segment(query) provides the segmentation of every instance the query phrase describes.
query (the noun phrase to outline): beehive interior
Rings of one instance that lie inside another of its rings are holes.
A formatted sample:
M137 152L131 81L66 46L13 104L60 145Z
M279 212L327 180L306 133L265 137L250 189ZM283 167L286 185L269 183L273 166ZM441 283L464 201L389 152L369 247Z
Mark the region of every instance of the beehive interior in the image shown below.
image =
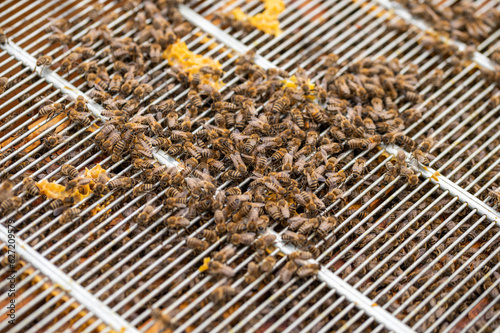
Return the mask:
M497 215L500 152L498 73L496 69L499 13L497 2L428 1L422 10L415 1L395 3L434 29L425 32L388 10L384 1L208 1L17 1L0 2L0 23L9 41L34 57L52 56L52 65L33 71L2 44L0 52L0 76L9 80L0 97L0 165L3 236L9 223L17 228L16 236L59 271L93 295L91 302L104 304L130 325L125 330L147 332L338 332L392 331L394 327L421 332L494 332L500 320L498 223L489 217ZM0 331L50 332L71 331L118 332L122 329L52 281L29 257L18 257L18 320L13 329L4 318L7 308L2 305ZM221 39L186 21L176 7L185 5L277 67L273 70L254 65L252 53L238 53ZM91 113L46 79L49 70L59 75L100 106L106 119ZM440 176L450 180L453 187L478 199L488 216L439 183ZM487 33L466 30L459 22L470 15L476 20L489 20ZM7 298L8 255L3 248L0 293ZM311 253L314 261L304 262L283 254L292 247ZM157 158L159 149L179 163L165 165ZM477 63L474 52L491 59L492 69ZM438 24L453 12L450 32ZM418 175L422 167L437 171L431 178ZM402 161L386 147L408 152ZM385 81L397 82L393 100ZM455 40L475 46L459 52ZM76 175L62 173L64 164L74 166ZM53 103L61 103L61 111L48 112ZM225 259L219 257L230 245L233 250ZM60 40L60 33L72 37L69 43ZM262 246L258 245L271 235L278 236ZM370 118L375 127L372 131L363 118ZM22 184L28 176L35 188ZM341 288L332 288L332 274ZM292 265L301 267L284 277ZM417 159L417 148L428 161ZM280 207L289 206L289 217ZM290 169L285 162L291 151ZM273 27L261 27L257 19ZM230 272L218 272L217 264ZM66 60L77 53L70 66Z

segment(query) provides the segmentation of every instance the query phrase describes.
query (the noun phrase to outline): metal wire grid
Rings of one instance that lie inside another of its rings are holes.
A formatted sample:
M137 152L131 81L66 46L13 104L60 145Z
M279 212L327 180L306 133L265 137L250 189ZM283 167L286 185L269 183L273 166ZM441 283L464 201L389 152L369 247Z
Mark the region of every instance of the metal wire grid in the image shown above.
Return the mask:
M366 29L363 31L366 32ZM393 45L394 45L394 44L393 43ZM200 258L201 258L201 257L200 256Z
M16 258L15 286L16 302L16 324L12 327L6 319L0 323L0 328L2 331L19 332L38 332L53 329L59 331L65 331L72 322L88 314L92 315L84 325L86 327L95 322L96 318L91 312L83 306L77 303L75 299L59 286L53 283L50 278L45 276L22 257ZM2 294L2 310L7 307L7 303L11 299L8 295L11 281L7 278L13 275L9 265L4 265L3 259L0 271L0 275L2 278L0 285L0 290ZM104 325L100 325L98 332L116 332ZM0 245L3 249L6 245L2 243ZM61 320L66 317L68 320ZM7 315L2 312L2 316Z

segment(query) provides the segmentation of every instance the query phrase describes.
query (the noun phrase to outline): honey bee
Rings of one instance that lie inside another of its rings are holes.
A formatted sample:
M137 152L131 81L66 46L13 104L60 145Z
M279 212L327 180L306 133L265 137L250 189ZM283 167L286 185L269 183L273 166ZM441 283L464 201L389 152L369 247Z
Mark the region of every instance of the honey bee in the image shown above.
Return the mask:
M232 170L224 172L221 176L222 181L235 180L241 179L244 175L241 172L233 170Z
M279 275L282 282L284 283L288 283L291 279L293 275L297 270L298 268L294 261L288 261L283 268L279 271L278 275Z
M209 300L214 303L218 304L226 301L236 294L236 290L233 287L229 286L221 286L216 288L215 288L209 296Z
M165 201L165 205L170 208L178 207L179 208L185 208L187 205L187 198L184 196L188 193L185 192L183 192L174 197L168 198Z
M202 231L202 236L207 239L210 243L214 243L218 240L218 236L216 231L212 230L208 230L206 229Z
M180 229L187 228L190 224L190 220L187 219L187 218L180 216L172 216L168 218L167 219L167 225L171 228L176 229Z
M329 216L329 217L322 219L322 220L319 226L316 230L319 235L324 238L325 237L332 231L334 230L338 223L336 218L333 216Z
M6 77L0 77L0 94L4 93L7 87L9 79Z
M137 220L140 225L145 226L146 226L150 219L152 214L153 213L155 208L154 207L150 205L146 205L142 211L137 215Z
M186 239L186 245L197 252L202 252L206 250L209 246L209 244L205 241L192 237L190 237Z
M40 190L39 189L36 185L34 180L31 178L27 177L23 179L23 185L24 189L28 194L32 196L36 196L40 194Z
M351 139L349 140L344 142L344 147L346 147L353 150L357 149L366 150L369 148L369 144L368 140L362 139Z
M91 122L90 118L88 117L89 113L81 113L73 109L69 109L68 114L68 116L70 120L79 122L81 124L86 127L90 126Z
M308 260L313 259L313 255L311 252L299 250L294 252L293 252L288 255L288 259L292 261L299 260Z
M256 249L264 249L269 245L275 242L276 238L276 236L271 234L264 234L255 241L254 245Z
M303 245L306 241L306 236L302 234L300 234L290 231L286 231L282 236L283 241L287 242L285 243L290 243L294 245L294 246L298 246Z
M0 30L0 44L6 44L7 40L7 37L5 33L1 27Z
M324 180L324 179L321 175L319 178L315 170L311 167L306 167L304 170L304 174L305 174L307 178L307 182L309 186L312 190L314 190L318 188L318 179L321 178Z
M255 234L250 232L241 234L236 233L231 236L231 243L235 245L243 245L248 246L252 244L254 242L255 238Z
M133 94L136 98L140 100L144 98L145 96L150 94L153 90L153 88L151 85L147 84L140 84L134 89Z
M304 278L312 276L317 274L319 270L319 265L315 263L309 263L299 268L298 268L296 272L297 276L301 278Z
M81 212L81 210L77 208L71 208L64 211L59 220L59 221L61 224L65 224L69 222L78 216Z
M232 277L235 275L235 271L229 266L217 261L213 260L211 260L208 265L209 267L209 272L214 275L221 275L227 277Z
M418 146L418 148L424 153L429 153L434 144L434 139L431 137L426 137Z
M118 73L115 73L112 77L109 84L109 90L111 94L115 94L119 93L123 81L123 77Z
M74 166L66 164L61 167L61 172L62 174L70 179L74 179L74 178L78 177L79 173L77 169Z
M53 136L48 136L48 137L43 139L44 144L49 148L53 148L59 144L67 138L59 135L51 135Z
M265 273L272 271L277 261L275 257L271 256L267 256L261 263L260 266L260 270Z
M239 152L236 151L235 153L229 155L229 156L238 172L242 173L246 173L247 171L247 167L243 161Z
M134 197L146 192L151 192L155 187L155 185L153 184L140 184L134 188L133 193Z
M308 235L310 232L315 230L319 226L319 222L317 218L313 218L305 221L301 226L298 231L298 233L304 235Z
M490 190L488 192L490 196L493 200L494 203L497 204L500 202L500 188L494 188Z
M136 181L132 178L126 177L119 177L119 178L108 182L107 185L110 189L129 189L133 187Z
M418 183L418 177L419 176L415 175L413 170L407 167L403 166L400 170L400 173L403 178L405 178L410 186L416 186Z
M47 38L50 43L58 43L62 45L65 45L71 43L72 39L72 37L61 32L56 32L48 36L48 38Z
M62 112L64 108L62 104L60 103L53 103L51 104L50 104L40 107L39 112L39 114L43 116L46 115L51 115L53 114Z
M52 201L51 202L48 206L49 209L55 211L59 208L61 208L64 204L64 203L61 199L57 199Z
M42 67L42 71L45 67L50 67L52 64L53 59L52 57L48 55L43 55L45 56L42 56L37 59L36 66L41 67Z
M357 159L352 168L352 172L351 175L354 179L358 179L361 175L363 173L366 162L366 159L362 157L361 157Z
M332 190L328 192L325 196L326 201L332 203L338 199L342 197L343 191L340 189L332 189Z

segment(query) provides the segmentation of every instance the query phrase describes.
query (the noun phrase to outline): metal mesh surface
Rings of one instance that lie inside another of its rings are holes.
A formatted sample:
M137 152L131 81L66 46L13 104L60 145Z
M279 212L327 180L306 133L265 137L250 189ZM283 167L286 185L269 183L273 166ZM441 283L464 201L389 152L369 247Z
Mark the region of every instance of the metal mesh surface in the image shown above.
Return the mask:
M380 147L361 154L367 159L367 170L359 180L349 179L351 201L336 199L318 213L322 215L335 212L340 222L326 237L310 236L318 251L322 274L306 279L293 278L287 283L280 283L276 273L285 265L286 244L277 245L271 254L278 261L272 271L247 284L245 280L248 264L256 256L250 247L240 247L228 263L237 272L230 282L239 292L223 305L214 304L208 297L215 288L228 282L199 271L205 258L227 240L222 237L202 253L186 248L185 236L195 236L214 224L214 219L201 215L191 221L191 227L172 234L163 225L172 212L155 215L147 228L136 223L137 214L149 203L161 210L165 190L136 196L131 189L118 195L115 190L101 196L91 194L76 204L85 220L61 224L50 205L52 201L42 196L26 197L20 209L1 218L2 224L14 217L18 237L34 250L31 257L48 259L55 272L93 295L89 302L108 308L129 325L127 331L157 332L163 327L151 309L168 313L176 332L330 332L398 331L395 327L421 332L492 331L498 326L500 316L498 222L478 209L477 202L468 204L463 192L477 198L481 209L497 209L487 191L498 186L499 140L498 107L491 101L499 92L475 60L456 66L453 57L421 42L427 33L412 25L403 30L393 29L398 18L385 1L285 1L286 9L279 17L282 34L275 38L256 29L247 32L222 25L217 15L239 7L251 16L264 10L261 1L194 1L186 5L221 29L218 37L205 32L207 25L202 22L181 38L193 52L218 60L225 72L223 91L243 82L234 72L239 53L223 37L228 35L254 50L273 65L294 73L300 67L311 73L321 67L330 52L339 55L342 74L353 61L368 57L399 58L406 72L411 70L410 62L419 66L418 92L426 98L415 110L422 116L404 131L417 142L430 135L437 143L430 152L434 157L429 166L439 172L431 177L420 176L420 184L415 188L385 179L386 165L394 155ZM95 138L104 122L94 113L89 126L69 121L65 115L41 116L38 109L49 99L72 107L73 102L47 79L47 71L37 72L4 49L0 53L0 76L9 76L11 85L0 97L0 176L21 182L27 174L36 179L64 182L59 165L69 162L80 170L100 165L109 172L141 180L141 172L132 167L129 155L116 162L98 148ZM99 20L93 21L87 15L96 1L6 1L0 4L0 21L11 42L35 58L41 53L51 55L56 64L82 43L77 42L69 49L48 42L46 30L52 18L68 18L75 40L105 22L115 38L134 36L126 23L144 4L127 12L118 1L104 1ZM77 331L120 331L120 324L80 304L79 296L65 292L25 257L19 272L19 318L15 329L2 322L0 330L60 332L67 328ZM152 77L153 92L141 102L141 108L170 99L176 100L181 117L189 90L167 75L168 63L165 59L144 75ZM67 74L58 69L53 72L90 96L94 90L73 67ZM99 41L91 46L95 53L88 61L96 59L110 71L115 66L110 56L98 57L110 51ZM495 50L500 35L497 30L478 45L476 50L488 58ZM204 122L213 123L216 111L205 107L193 120L192 132L196 133ZM235 185L245 190L252 179L229 183L217 179L219 190ZM349 174L353 165L352 152L347 152L342 167ZM495 1L485 1L479 5L479 12L498 6ZM408 111L412 103L398 99L399 112ZM442 82L438 86L431 75L437 70L443 70ZM327 189L321 185L315 192L320 199L326 198ZM452 180L452 189L444 187L437 176ZM282 235L287 229L275 224L271 229ZM50 147L48 139L57 133L59 142ZM314 80L319 83L325 74L321 70Z

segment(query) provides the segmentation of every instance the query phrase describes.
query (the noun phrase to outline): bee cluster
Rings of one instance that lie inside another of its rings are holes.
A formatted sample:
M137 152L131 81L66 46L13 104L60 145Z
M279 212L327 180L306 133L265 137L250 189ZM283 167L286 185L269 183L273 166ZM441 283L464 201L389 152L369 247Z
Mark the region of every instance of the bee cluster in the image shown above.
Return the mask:
M428 0L421 1L407 0L396 0L401 4L408 8L412 15L423 19L429 22L434 30L445 36L465 43L478 45L491 35L499 27L500 19L500 10L493 8L480 12L478 10L479 5L471 1L458 1L448 6L443 6Z
M417 66L382 57L341 63L335 54L325 55L314 71L299 68L292 74L280 69L263 69L254 63L254 51L235 57L234 73L225 73L214 64L200 66L198 72L171 62L165 54L193 29L176 10L177 1L124 1L124 10L137 9L137 13L126 20L121 36L107 26L117 18L117 13L105 13L99 3L86 14L97 25L78 38L68 33L69 22L53 19L48 29L50 44L77 45L57 63L50 55L39 56L37 65L53 68L66 78L77 74L87 95L70 102L43 99L37 113L49 119L66 116L71 130L47 134L40 143L40 154L57 151L33 178L27 174L1 184L0 210L3 216L18 216L23 239L106 303L140 327L150 325L151 315L168 332L189 323L187 315L213 303L225 315L215 318L209 307L188 328L203 325L207 331L220 325L225 328L242 321L242 329L267 325L278 330L293 324L296 331L307 328L317 330L328 325L337 330L354 317L363 318L349 327L350 331L370 323L351 306L340 319L336 317L349 306L314 279L322 265L413 326L427 316L419 330L424 330L443 317L449 324L488 290L488 301L498 296L495 248L482 246L495 238L499 228L483 221L418 175L414 164L438 167L449 161L456 168L467 159L434 158L447 152L454 157L470 140L452 147L424 127L420 102L443 87L444 69L436 68L426 77L431 87L420 95L419 83L424 79ZM424 36L421 44L438 53L452 55L452 71L460 71L470 63L471 49L455 54L452 46ZM64 187L59 198L49 197L39 183L45 178ZM177 159L179 167L164 166L154 158L159 148ZM90 115L87 96L104 107L103 121ZM455 113L445 114L446 104L436 112L436 128L452 121ZM267 230L274 229L284 243L297 249L283 258L276 247L278 236ZM94 177L83 169L99 163L107 169ZM483 152L467 161L480 173L488 167L479 165ZM500 196L494 186L488 193L493 204L500 202ZM379 148L383 143L399 150L393 157ZM0 78L0 89L7 89L18 82ZM417 141L411 137L420 130L429 134ZM407 31L408 27L396 21L391 28ZM483 319L488 320L499 307L495 304ZM466 171L454 173L450 179L459 181ZM236 83L222 87L221 80L234 79ZM310 308L313 315L294 322ZM465 129L445 139L458 139ZM463 113L457 125L471 115ZM479 133L487 126L480 126L471 135ZM263 306L258 301L272 296ZM463 27L456 24L453 29L463 32ZM29 209L34 201L40 209ZM452 307L460 300L460 309Z

